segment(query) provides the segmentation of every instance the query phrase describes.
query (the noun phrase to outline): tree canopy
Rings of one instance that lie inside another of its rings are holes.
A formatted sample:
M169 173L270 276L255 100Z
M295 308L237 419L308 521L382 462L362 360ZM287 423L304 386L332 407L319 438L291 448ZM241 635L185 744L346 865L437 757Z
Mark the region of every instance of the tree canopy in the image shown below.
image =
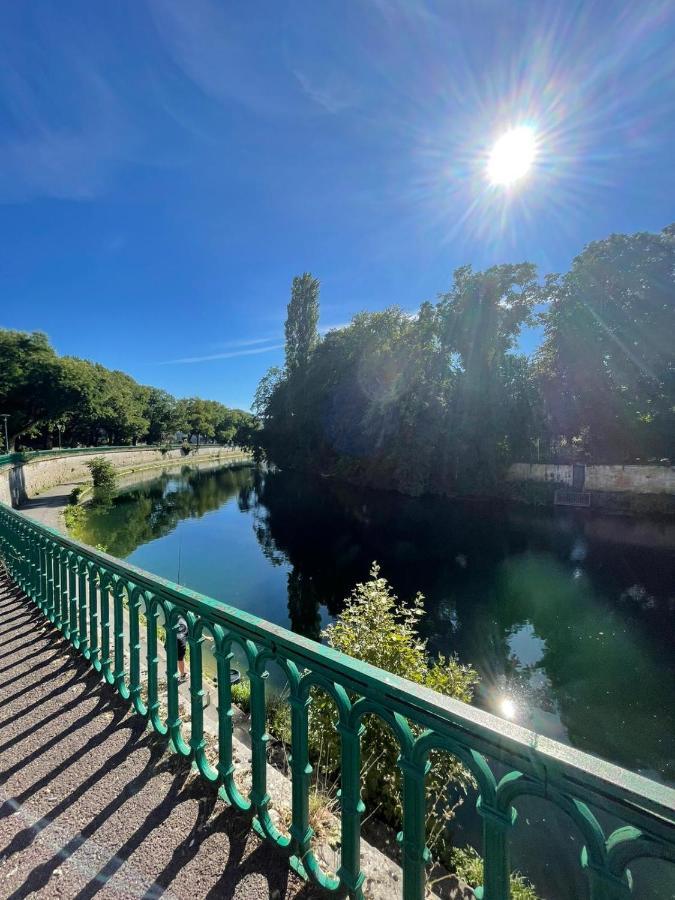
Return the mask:
M179 431L196 440L216 440L220 443L250 444L254 419L249 412L229 408L219 402L196 397L178 399L162 389L141 385L124 372L109 369L97 363L74 357L59 357L51 346L46 335L0 329L0 412L8 414L8 427L11 449L20 441L27 446L48 447L55 443L58 430L64 445L132 444L141 441L160 443L171 440Z
M412 315L397 307L357 314L349 325L318 338L318 281L306 275L294 280L288 312L285 370L273 369L260 382L253 407L261 426L256 438L261 449L278 465L294 468L307 467L369 485L393 488L412 494L485 490L495 486L505 466L512 461L565 461L626 462L672 455L675 444L675 359L672 336L675 332L675 226L656 234L615 235L588 245L565 275L549 275L541 283L532 263L496 265L480 272L467 265L456 270L450 288ZM311 302L311 329L316 336L299 351L297 320L308 279L317 286ZM545 339L539 351L531 358L516 351L523 327L543 324Z
M581 435L589 451L597 458L611 460L623 457L647 457L673 454L675 432L675 225L658 233L614 234L604 240L590 243L574 261L568 274L549 276L544 289L550 307L543 318L546 336L537 361L552 432L570 439Z

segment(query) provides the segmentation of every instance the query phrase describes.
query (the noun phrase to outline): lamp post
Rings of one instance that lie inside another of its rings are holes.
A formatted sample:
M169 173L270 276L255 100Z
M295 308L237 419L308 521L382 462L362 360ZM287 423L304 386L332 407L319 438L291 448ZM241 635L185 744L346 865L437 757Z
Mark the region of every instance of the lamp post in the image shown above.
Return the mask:
M9 454L8 428L7 421L9 417L9 414L0 414L0 415L4 420L4 431L5 435L6 453Z
M62 433L64 429L64 425L62 423L58 423L57 426L56 425L59 435L59 449L63 448L62 447L61 440Z

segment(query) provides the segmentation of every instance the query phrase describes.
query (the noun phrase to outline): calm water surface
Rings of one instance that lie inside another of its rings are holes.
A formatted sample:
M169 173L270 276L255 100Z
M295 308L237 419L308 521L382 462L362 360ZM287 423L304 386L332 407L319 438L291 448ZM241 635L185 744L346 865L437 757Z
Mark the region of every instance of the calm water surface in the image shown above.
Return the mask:
M327 479L312 480L284 472L264 475L250 468L184 471L125 488L109 511L90 513L86 539L137 565L316 639L357 582L365 579L375 559L399 596L410 599L418 590L426 596L425 632L431 647L472 663L480 673L479 705L537 731L656 779L675 782L675 522L609 517L583 512L404 497L352 488Z

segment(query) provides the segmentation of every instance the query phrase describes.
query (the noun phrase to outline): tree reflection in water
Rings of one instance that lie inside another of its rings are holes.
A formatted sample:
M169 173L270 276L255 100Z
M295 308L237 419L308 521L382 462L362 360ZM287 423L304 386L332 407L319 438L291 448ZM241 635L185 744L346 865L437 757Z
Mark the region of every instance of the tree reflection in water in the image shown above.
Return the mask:
M190 525L189 559L184 557L186 583L317 640L324 622L335 616L356 583L365 579L374 559L399 595L408 599L419 590L425 594L428 615L424 623L431 647L473 663L481 674L480 705L527 726L646 774L675 781L675 651L672 640L675 618L675 522L605 517L573 510L553 510L427 498L408 498L392 493L362 491L327 479L310 479L287 472L269 474L244 468L208 472L192 470L166 475L124 491L109 512L91 512L86 539L124 558L146 543L141 564L166 577L175 578L175 555L162 554L163 538ZM252 547L251 527L262 553Z

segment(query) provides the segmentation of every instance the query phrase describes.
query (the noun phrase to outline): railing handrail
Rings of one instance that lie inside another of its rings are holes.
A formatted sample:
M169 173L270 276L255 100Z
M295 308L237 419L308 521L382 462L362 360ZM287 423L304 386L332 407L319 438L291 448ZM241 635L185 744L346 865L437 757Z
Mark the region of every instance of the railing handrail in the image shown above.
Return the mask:
M170 581L64 535L1 503L2 509L62 546L133 581L139 587L153 591L158 588L197 613L207 613L209 617L250 634L251 639L271 649L283 649L285 657L331 677L338 673L349 688L349 682L364 696L383 695L397 706L398 710L423 726L450 728L469 735L471 747L497 760L516 764L522 773L546 778L551 784L574 784L574 793L615 814L617 806L627 806L663 818L671 829L675 824L675 790L610 762L544 736L475 707L439 693L290 631L230 605ZM375 693L369 681L381 686Z

